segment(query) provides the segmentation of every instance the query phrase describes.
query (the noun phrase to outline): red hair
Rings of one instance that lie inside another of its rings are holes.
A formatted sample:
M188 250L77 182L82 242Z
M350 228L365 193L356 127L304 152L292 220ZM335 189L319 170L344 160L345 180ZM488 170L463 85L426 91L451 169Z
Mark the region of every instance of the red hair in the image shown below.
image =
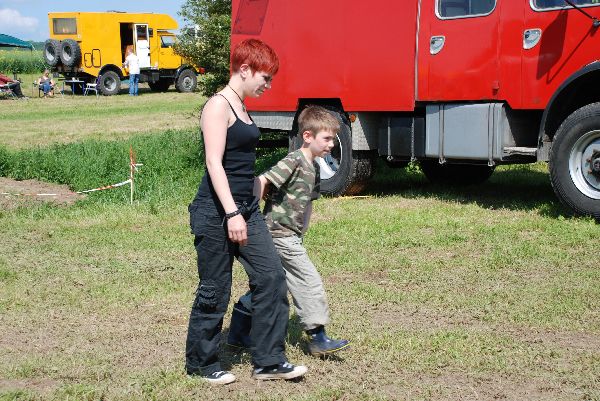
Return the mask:
M257 39L246 39L236 45L232 51L231 60L231 64L232 72L238 72L242 64L246 64L251 68L253 72L261 71L269 73L271 75L275 75L279 68L279 60L277 55L271 47L262 41Z

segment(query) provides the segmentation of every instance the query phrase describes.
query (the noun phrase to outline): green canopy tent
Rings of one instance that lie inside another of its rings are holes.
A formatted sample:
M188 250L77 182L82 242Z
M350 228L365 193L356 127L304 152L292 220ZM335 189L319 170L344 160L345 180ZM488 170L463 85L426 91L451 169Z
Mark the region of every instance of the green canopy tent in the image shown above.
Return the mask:
M0 34L0 47L11 47L28 48L32 50L34 49L32 44L29 43L15 37L8 35L4 34Z

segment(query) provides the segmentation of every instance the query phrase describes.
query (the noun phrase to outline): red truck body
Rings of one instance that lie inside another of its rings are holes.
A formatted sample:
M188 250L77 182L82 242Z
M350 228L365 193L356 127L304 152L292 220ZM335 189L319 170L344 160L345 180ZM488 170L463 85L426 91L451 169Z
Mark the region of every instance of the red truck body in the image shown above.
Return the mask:
M373 172L354 174L352 170L360 167L359 159L370 159L374 152L390 161L419 160L428 178L449 177L462 174L467 165L480 172L497 164L550 160L552 182L560 199L578 212L600 216L600 170L594 169L594 160L600 161L600 136L593 135L577 146L577 134L563 134L567 143L561 153L578 146L579 156L553 162L551 149L560 127L571 114L600 100L591 88L600 82L600 34L595 17L600 18L600 3L595 0L574 0L576 8L560 0L410 0L402 1L314 0L292 1L260 0L232 0L232 47L241 40L252 37L262 39L275 49L282 62L271 91L259 100L248 100L248 107L262 128L289 132L294 146L295 119L300 109L307 103L323 104L339 114L348 127L348 141L339 135L340 146L351 145L353 152L344 156L353 160L348 171L342 168L343 152L333 158L330 193L337 194L353 190ZM471 127L463 138L459 126L437 121L444 116L475 126L495 126L479 134ZM578 194L564 195L565 188L572 184ZM459 171L441 174L439 170L444 166ZM475 144L460 149L462 140ZM334 185L335 175L347 178ZM590 170L575 177L581 168ZM580 159L584 156L591 159L587 164ZM551 168L564 169L568 171L553 172Z

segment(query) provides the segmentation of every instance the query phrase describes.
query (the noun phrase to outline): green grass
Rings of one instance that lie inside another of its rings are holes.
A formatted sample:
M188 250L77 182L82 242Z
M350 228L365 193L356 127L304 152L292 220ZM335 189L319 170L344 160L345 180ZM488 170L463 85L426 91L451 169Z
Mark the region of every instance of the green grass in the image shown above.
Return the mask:
M238 382L224 388L213 388L184 374L183 367L187 320L197 281L195 261L186 208L203 174L202 151L195 128L151 132L144 130L105 142L88 135L73 143L52 144L52 135L45 136L46 146L0 146L0 174L20 178L40 178L69 185L73 190L122 178L130 143L136 149L138 161L142 163L134 205L129 205L126 187L92 194L70 207L30 204L0 212L0 370L0 400L161 400L165 399L292 400L448 400L479 399L600 400L600 272L597 261L600 227L591 219L571 217L554 197L544 165L500 167L488 182L477 187L455 188L428 184L418 169L392 170L382 164L363 197L323 198L317 201L305 245L322 274L330 303L332 322L327 331L333 336L351 339L352 347L335 358L320 360L309 356L296 315L291 314L287 352L291 361L308 365L309 373L302 382L255 383L250 377L250 355L223 350L224 367L238 375ZM232 299L242 295L247 287L247 276L236 263ZM274 163L285 151L260 151L257 172ZM124 105L116 98L106 99L110 117L117 118ZM139 98L146 106L166 101L159 94ZM88 115L96 106L94 102L80 102L79 116Z
M103 141L110 140L121 140L140 133L163 133L169 130L198 129L198 112L205 99L197 93L178 93L172 88L166 93L153 93L147 88L147 84L140 84L140 96L136 98L127 97L127 85L123 83L120 95L105 97L71 95L70 88L65 88L64 97L57 93L54 98L39 98L37 89L32 90L32 84L39 75L21 75L23 93L30 99L17 101L8 99L0 99L0 112L3 116L3 127L0 144L12 149L30 148L40 146L45 147L50 144L79 142L91 139ZM60 81L57 87L62 88Z

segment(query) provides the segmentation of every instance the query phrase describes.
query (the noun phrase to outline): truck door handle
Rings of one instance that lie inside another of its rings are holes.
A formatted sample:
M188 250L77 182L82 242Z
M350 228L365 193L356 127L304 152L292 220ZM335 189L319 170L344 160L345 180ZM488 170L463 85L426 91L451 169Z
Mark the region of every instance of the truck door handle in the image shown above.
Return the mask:
M538 28L535 28L531 29L527 29L524 31L523 38L523 49L527 50L531 49L536 46L539 42L542 36L542 30Z
M445 37L440 35L441 36L432 36L430 40L430 54L435 55L439 53L441 51L444 46L445 42Z

